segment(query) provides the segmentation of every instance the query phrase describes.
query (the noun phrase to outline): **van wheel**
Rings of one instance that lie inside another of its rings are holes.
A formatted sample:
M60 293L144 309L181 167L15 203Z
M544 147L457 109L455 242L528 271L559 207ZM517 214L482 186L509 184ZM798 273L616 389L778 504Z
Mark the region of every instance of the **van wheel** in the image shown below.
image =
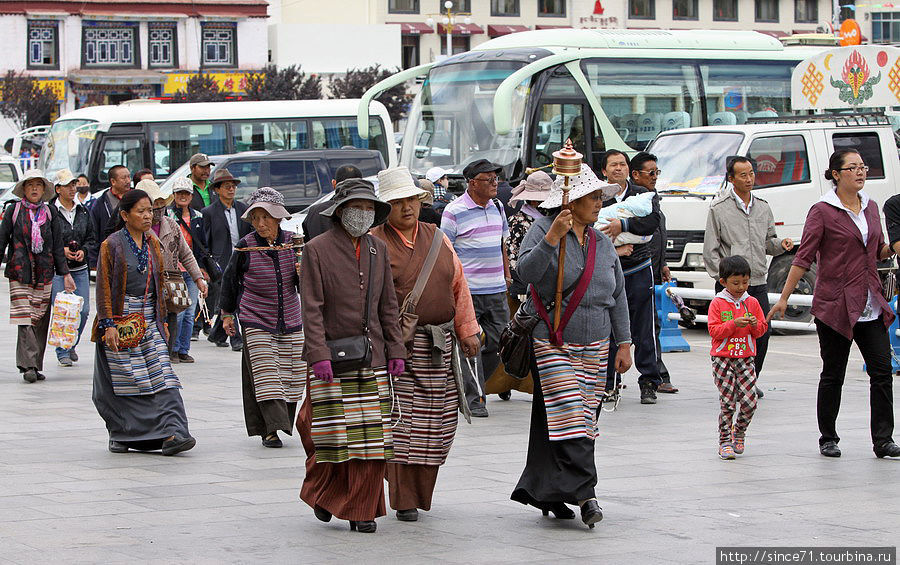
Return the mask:
M794 256L793 254L785 254L773 259L770 265L767 280L768 289L770 293L781 293L788 276ZM812 265L799 281L793 294L813 295L816 275L816 265ZM810 307L788 306L784 317L784 321L809 322L812 318L810 311Z

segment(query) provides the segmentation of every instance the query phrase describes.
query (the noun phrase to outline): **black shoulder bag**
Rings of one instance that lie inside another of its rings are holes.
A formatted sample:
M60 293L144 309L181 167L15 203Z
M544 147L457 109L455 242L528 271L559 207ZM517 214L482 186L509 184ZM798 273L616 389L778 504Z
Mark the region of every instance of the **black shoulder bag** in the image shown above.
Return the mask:
M372 345L369 335L369 321L372 290L372 282L374 263L377 257L373 246L369 245L370 258L364 315L362 326L363 334L332 340L326 340L326 344L330 350L331 354L332 367L335 375L358 370L364 368L371 367L372 359ZM362 243L368 243L368 236Z

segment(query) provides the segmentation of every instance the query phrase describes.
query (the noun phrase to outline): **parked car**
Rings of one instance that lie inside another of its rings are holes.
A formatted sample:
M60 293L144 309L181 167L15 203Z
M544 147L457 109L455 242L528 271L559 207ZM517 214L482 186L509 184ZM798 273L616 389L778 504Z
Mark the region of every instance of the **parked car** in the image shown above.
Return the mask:
M7 202L16 198L12 194L12 189L22 176L22 172L18 159L9 155L0 155L0 218L2 218L2 209Z

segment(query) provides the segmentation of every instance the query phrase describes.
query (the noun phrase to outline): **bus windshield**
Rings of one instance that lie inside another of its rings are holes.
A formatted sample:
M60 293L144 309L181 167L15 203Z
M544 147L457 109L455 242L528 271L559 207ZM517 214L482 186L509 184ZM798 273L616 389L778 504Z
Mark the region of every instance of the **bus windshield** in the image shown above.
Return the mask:
M657 165L660 171L656 189L658 193L714 195L720 190L725 179L726 161L729 156L735 155L744 135L740 133L710 132L694 132L681 134L664 135L654 141L647 151L657 156Z
M89 162L91 145L95 136L95 130L80 132L71 135L72 131L87 124L95 123L95 120L71 119L69 120L57 120L51 127L47 142L41 153L39 166L43 171L46 177L51 178L59 169L67 168L76 175L86 172Z
M502 61L480 62L449 65L432 69L413 105L405 134L401 160L413 173L424 174L430 167L439 166L459 174L467 164L477 159L487 159L503 167L507 176L511 174L514 165L522 153L525 108L528 91L527 81L517 88L512 100L512 123L519 126L505 135L499 135L495 132L493 105L495 92L504 79L523 66L525 63Z

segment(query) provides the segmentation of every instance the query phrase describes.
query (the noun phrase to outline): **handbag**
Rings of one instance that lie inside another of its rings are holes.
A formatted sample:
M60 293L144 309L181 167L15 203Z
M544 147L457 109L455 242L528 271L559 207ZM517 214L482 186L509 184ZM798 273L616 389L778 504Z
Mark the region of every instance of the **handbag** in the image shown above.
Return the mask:
M369 328L368 324L372 291L372 280L375 257L375 249L370 245L370 262L368 272L368 281L362 330L362 335L353 336L331 340L326 340L326 345L330 350L333 371L335 375L358 370L362 368L370 367L372 362L372 346L369 334Z
M180 271L164 271L163 276L163 292L168 313L178 314L191 306L192 302L190 298L187 285Z
M883 297L889 302L893 300L897 295L898 288L897 279L897 268L892 267L886 271L882 281Z
M204 267L210 279L210 282L218 282L222 277L222 270L218 263L211 253L207 252L202 258Z
M119 349L126 349L138 346L143 339L147 328L146 320L141 312L136 312L126 315L113 316L113 321L119 335ZM151 279L150 275L152 266L152 258L148 262L144 301L145 302L148 295Z
M426 284L430 277L438 256L443 240L443 232L437 228L422 269L419 274L412 290L406 297L400 309L399 322L402 337L407 350L411 350L419 318L416 313L417 305Z

